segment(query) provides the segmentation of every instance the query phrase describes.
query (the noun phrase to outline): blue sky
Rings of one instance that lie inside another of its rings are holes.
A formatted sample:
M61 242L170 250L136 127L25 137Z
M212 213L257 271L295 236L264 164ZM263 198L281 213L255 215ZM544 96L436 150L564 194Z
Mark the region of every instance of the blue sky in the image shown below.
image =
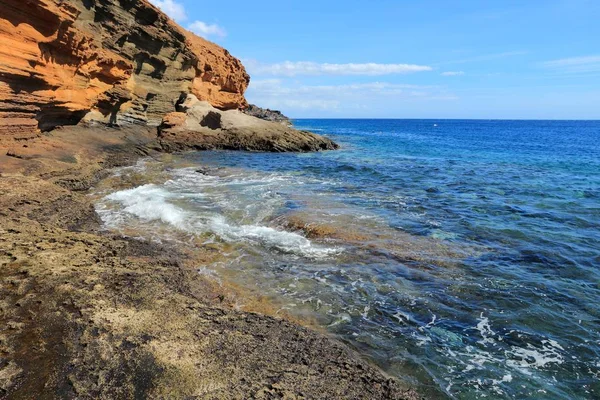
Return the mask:
M247 1L207 2L196 0L151 0L185 27L223 46L243 62L252 78L247 94L248 100L261 106L279 109L291 117L369 118L600 119L600 0L470 0L458 1L434 0L314 1Z

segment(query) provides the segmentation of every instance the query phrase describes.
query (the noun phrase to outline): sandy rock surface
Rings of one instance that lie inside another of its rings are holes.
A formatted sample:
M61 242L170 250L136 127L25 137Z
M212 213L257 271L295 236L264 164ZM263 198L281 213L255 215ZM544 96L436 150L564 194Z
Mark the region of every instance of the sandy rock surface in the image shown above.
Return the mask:
M107 168L132 164L141 156L155 156L162 148L153 130L127 129L86 129L74 127L62 129L13 149L14 155L7 155L7 148L0 145L0 398L17 399L91 398L110 399L148 398L157 399L417 399L417 394L399 381L389 378L340 343L294 323L266 315L235 310L230 292L197 274L197 268L219 256L215 249L203 247L190 251L122 237L103 232L87 190L108 174Z

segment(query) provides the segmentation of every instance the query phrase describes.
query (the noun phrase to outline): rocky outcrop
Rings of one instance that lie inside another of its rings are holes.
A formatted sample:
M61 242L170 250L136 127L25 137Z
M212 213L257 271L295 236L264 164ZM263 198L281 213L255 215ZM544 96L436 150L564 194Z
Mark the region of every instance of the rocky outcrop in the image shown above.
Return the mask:
M292 123L291 120L280 111L262 108L251 103L247 108L243 110L245 114L258 118L274 122L278 122L291 127Z
M164 149L168 151L174 151L190 149L199 150L224 149L235 150L282 152L288 151L303 152L338 149L338 145L329 139L306 131L300 131L277 122L268 121L247 115L239 110L221 111L211 106L208 102L200 101L193 95L189 95L178 107L178 111L166 115L159 127L159 138Z
M0 138L27 138L60 125L76 124L81 121L126 124L141 124L158 125L165 114L174 111L179 97L191 93L220 109L238 109L248 106L243 94L250 80L239 60L230 55L225 49L185 31L145 0L0 0L0 107Z

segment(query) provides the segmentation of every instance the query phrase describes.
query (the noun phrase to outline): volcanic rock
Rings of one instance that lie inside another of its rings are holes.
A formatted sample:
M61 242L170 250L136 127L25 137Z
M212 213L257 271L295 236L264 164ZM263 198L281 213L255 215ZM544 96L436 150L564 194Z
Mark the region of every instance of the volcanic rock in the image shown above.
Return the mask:
M0 0L0 41L0 139L29 138L58 126L76 124L81 121L92 123L158 125L165 114L174 111L177 100L181 95L190 93L220 109L238 109L248 106L243 94L249 83L249 77L241 63L226 50L183 29L147 1L117 0Z

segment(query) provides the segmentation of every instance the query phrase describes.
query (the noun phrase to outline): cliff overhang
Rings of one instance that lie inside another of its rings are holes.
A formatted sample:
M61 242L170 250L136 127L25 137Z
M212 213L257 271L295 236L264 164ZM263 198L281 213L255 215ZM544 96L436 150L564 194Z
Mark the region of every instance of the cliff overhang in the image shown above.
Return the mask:
M3 44L0 48L0 139L27 139L61 125L73 125L83 121L89 123L159 125L164 115L175 110L177 99L191 93L221 110L242 109L248 106L244 94L249 82L249 77L240 61L223 48L183 29L146 0L0 0L0 39Z

